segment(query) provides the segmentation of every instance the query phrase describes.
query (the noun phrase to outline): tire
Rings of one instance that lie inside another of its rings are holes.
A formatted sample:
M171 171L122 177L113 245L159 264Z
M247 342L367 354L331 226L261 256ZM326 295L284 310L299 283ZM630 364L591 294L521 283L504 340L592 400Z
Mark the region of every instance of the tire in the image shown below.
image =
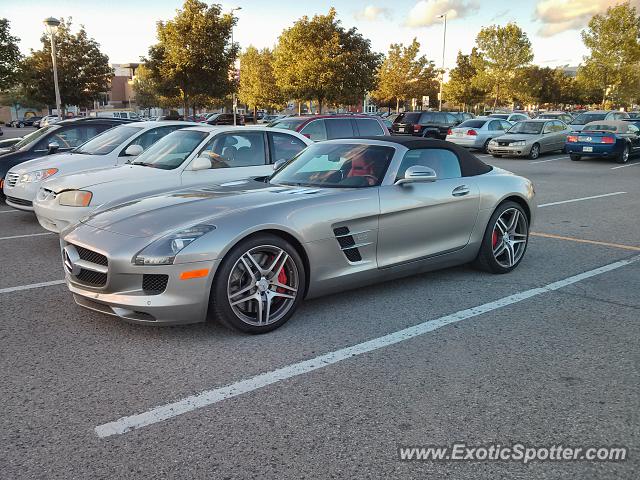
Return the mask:
M572 161L580 161L582 157L580 155L574 154L570 154L570 156L569 156Z
M482 150L483 153L487 154L489 153L488 146L489 148L489 143L491 140L492 139L487 139L484 144Z
M474 267L484 271L496 274L503 274L508 273L515 269L523 259L528 245L529 231L528 219L522 207L514 202L508 201L499 205L492 215L487 225L480 249L477 257L473 263ZM516 227L513 231L514 235L509 235L511 241L518 241L512 245L513 262L509 264L509 252L506 241L503 250L499 250L502 245L501 228L497 223L500 218L505 226L510 227L508 223L515 211L519 212L516 221ZM494 254L495 251L501 251L498 255Z
M290 243L278 236L270 234L256 234L238 243L224 258L219 268L213 283L209 301L209 314L230 329L252 334L260 334L269 332L285 324L296 310L303 299L306 282L306 273L304 264L298 252ZM256 262L261 268L273 266L276 273L272 270L267 275L257 271ZM247 301L232 306L232 302L248 297ZM267 305L272 306L267 314ZM263 307L260 315L259 304ZM287 257L279 256L286 253Z
M620 164L624 164L628 162L629 161L630 153L630 148L628 143L625 143L623 150L620 153L616 158L616 162Z
M534 143L531 148L528 158L534 160L540 157L540 148L539 144L535 143Z
M17 127L20 128L24 128L25 125L21 122L19 123L18 123Z

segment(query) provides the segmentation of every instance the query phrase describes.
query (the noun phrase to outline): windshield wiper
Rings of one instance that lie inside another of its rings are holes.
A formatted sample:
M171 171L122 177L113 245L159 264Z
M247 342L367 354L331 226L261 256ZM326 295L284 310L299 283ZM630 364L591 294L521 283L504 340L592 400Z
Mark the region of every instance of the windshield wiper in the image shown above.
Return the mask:
M138 165L148 167L153 165L152 163L142 162L132 162L132 165Z

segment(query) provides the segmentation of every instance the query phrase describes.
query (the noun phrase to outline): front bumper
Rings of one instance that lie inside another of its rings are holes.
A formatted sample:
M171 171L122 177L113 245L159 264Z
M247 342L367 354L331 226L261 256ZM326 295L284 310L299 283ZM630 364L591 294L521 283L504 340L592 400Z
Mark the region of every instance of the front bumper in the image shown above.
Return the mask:
M488 145L488 152L491 154L513 156L525 156L529 155L533 144L530 144L522 146L510 146Z
M92 212L95 207L74 207L62 206L58 204L56 199L50 199L40 200L37 197L33 203L33 210L35 213L38 221L43 228L55 233L59 233L66 228L77 223Z
M35 199L40 183L29 183L17 182L14 186L10 186L8 182L4 181L3 192L6 198L5 202L13 208L20 210L34 212L33 201Z

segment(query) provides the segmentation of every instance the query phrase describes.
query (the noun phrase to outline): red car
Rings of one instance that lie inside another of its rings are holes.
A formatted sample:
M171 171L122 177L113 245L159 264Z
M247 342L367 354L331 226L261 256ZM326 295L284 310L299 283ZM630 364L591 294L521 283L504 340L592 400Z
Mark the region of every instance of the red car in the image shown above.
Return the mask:
M380 118L376 116L360 115L317 115L286 117L269 124L270 127L281 128L295 131L300 133L313 141L320 141L341 138L352 138L389 135L389 131Z

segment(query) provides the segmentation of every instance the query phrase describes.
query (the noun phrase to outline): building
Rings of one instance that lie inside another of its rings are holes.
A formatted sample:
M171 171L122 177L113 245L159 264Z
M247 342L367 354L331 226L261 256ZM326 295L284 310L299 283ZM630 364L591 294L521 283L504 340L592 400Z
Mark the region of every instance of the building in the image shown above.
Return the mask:
M136 110L135 97L135 93L133 89L133 83L137 68L142 64L138 63L128 63L124 64L110 64L114 71L114 77L112 78L110 91L105 94L103 98L94 102L94 110L118 109Z

